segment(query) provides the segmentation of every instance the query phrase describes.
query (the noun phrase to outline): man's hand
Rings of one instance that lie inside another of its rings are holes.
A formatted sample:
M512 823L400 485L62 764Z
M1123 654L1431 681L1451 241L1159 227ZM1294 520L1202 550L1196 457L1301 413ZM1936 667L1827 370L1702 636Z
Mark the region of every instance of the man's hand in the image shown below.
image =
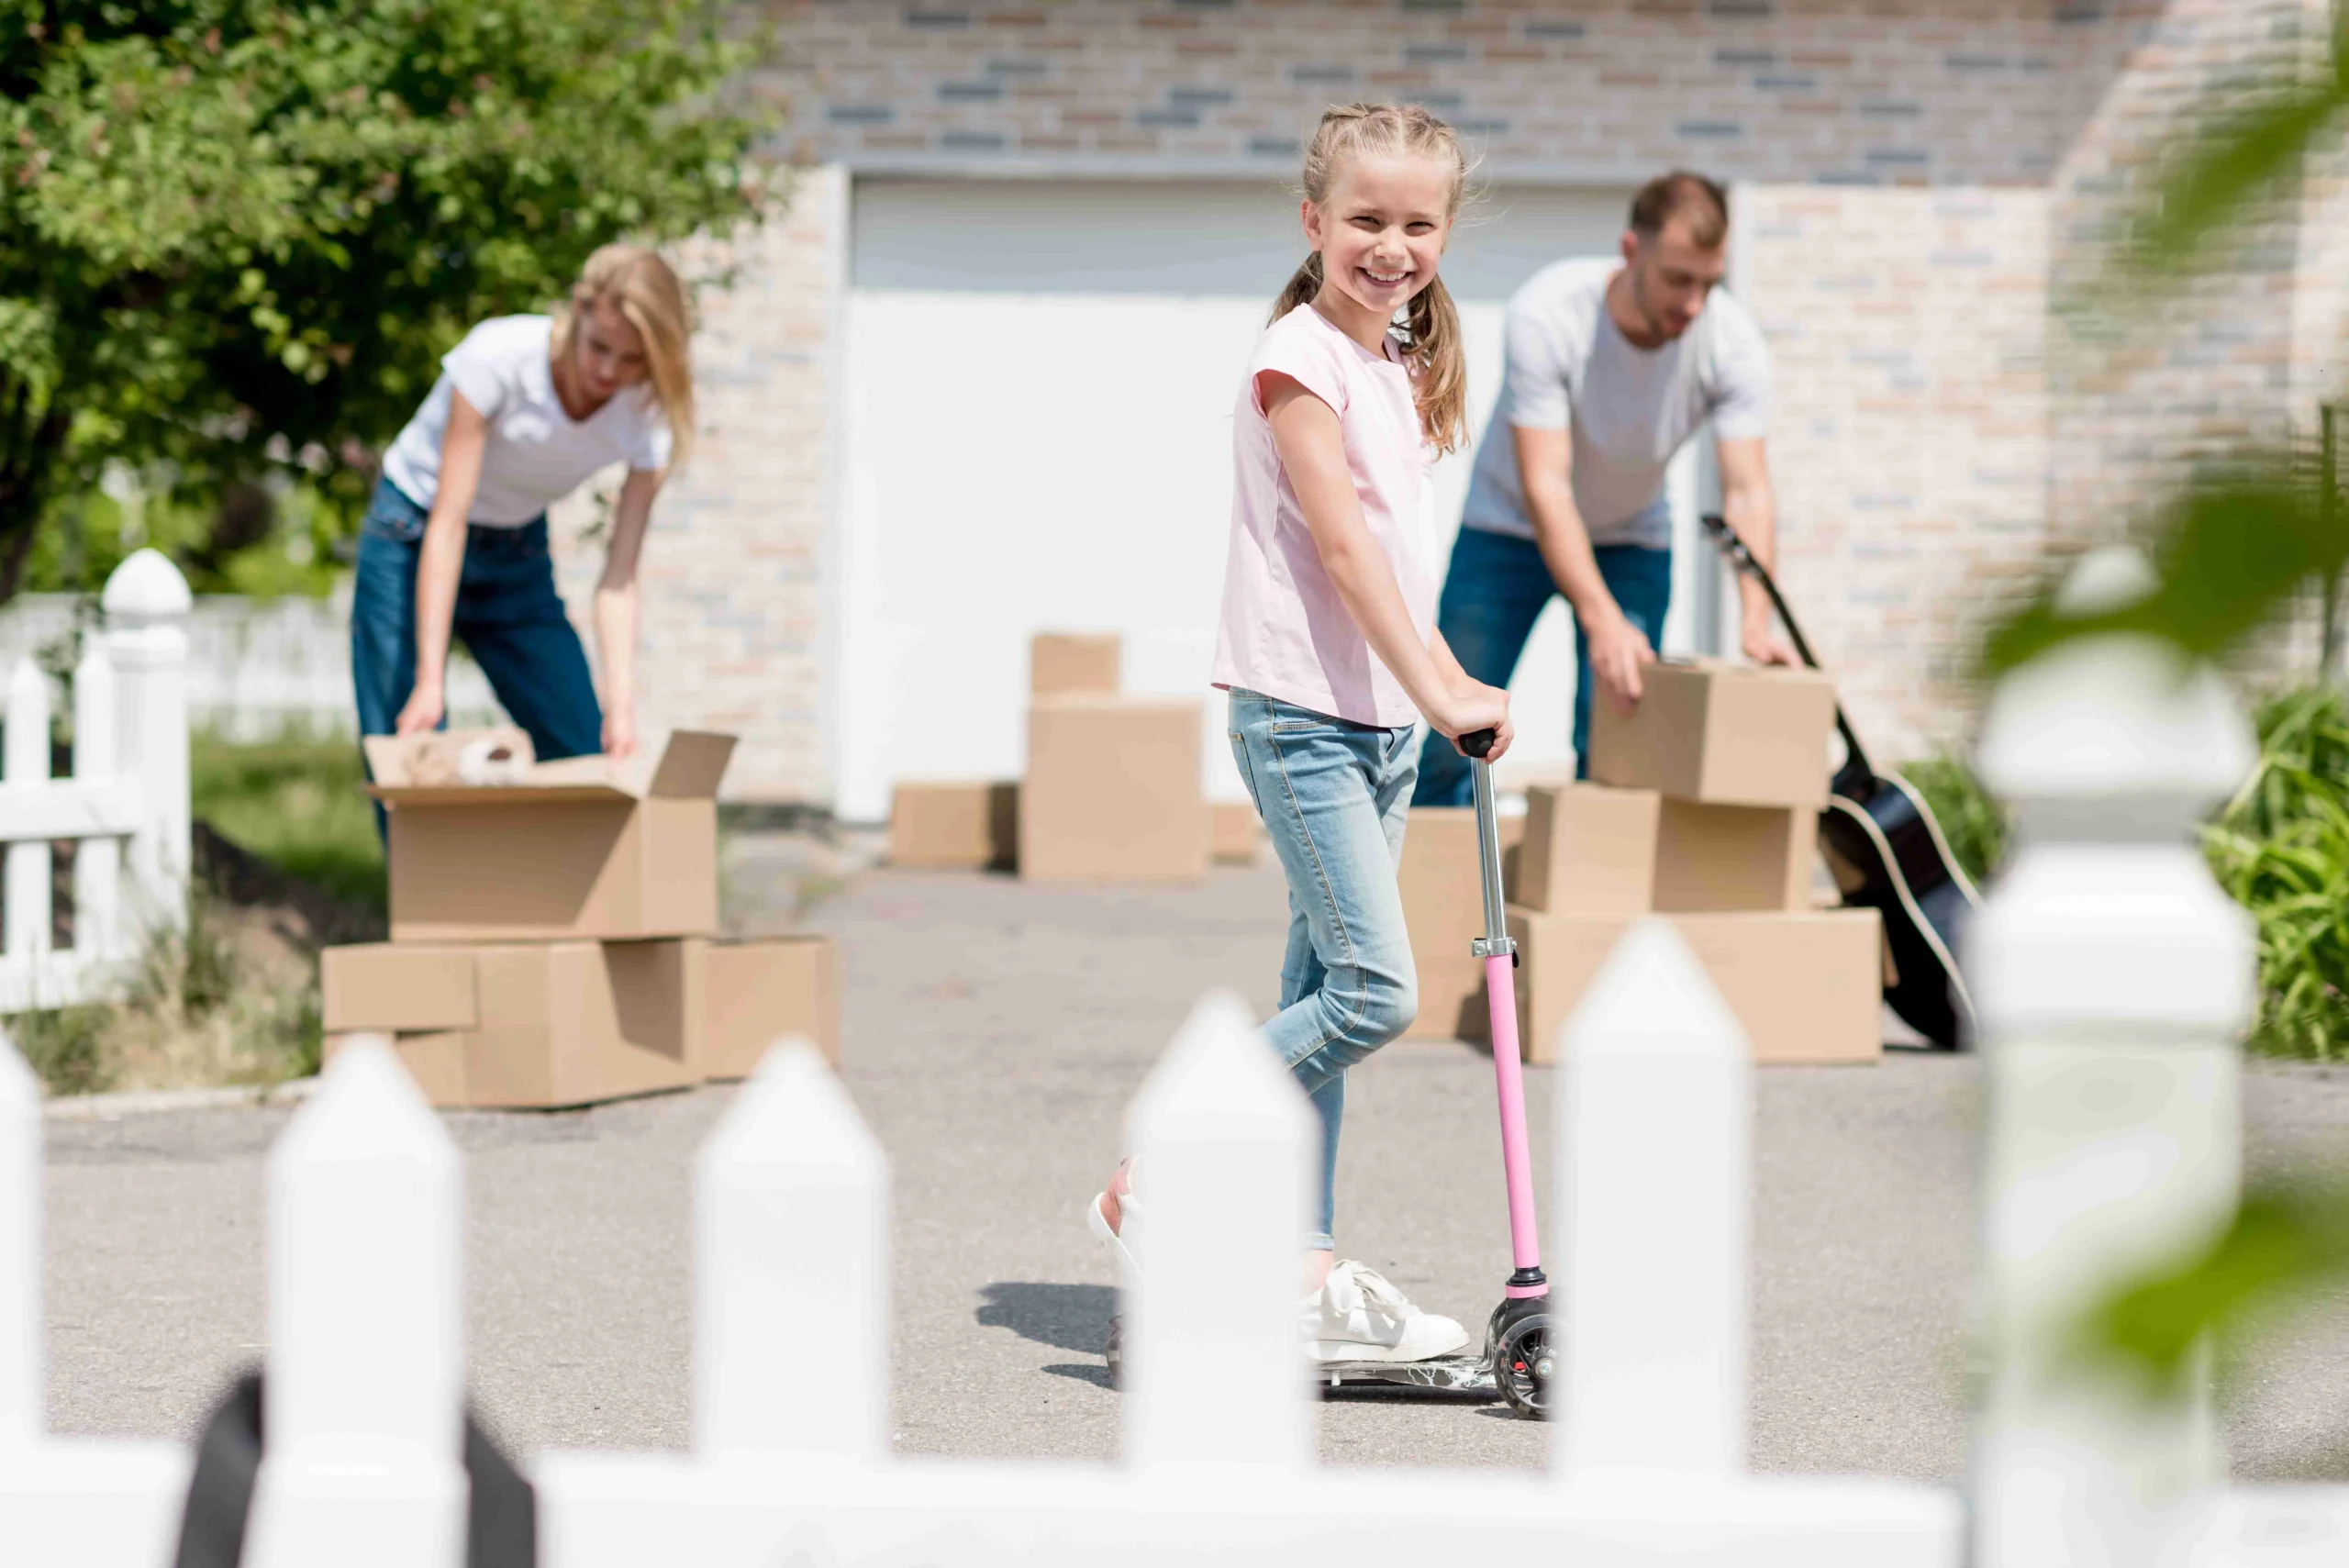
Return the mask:
M1617 609L1609 619L1586 631L1592 673L1597 676L1600 691L1618 714L1629 715L1643 693L1642 667L1654 660L1654 652L1645 634Z
M624 760L633 755L637 748L636 728L632 712L625 708L617 708L605 714L602 728L602 749L605 755L615 760Z
M438 728L444 716L443 690L440 683L428 683L418 680L395 722L395 734L402 737L427 733Z
M1742 633L1742 651L1750 661L1758 665L1800 666L1801 660L1790 642L1778 635L1767 621L1748 615L1744 622Z

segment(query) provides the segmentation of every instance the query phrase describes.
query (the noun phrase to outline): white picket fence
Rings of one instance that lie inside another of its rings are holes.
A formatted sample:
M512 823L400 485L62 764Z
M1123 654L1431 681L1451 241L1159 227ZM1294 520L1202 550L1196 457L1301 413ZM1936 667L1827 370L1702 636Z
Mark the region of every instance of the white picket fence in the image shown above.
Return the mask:
M142 549L112 573L101 599L104 626L88 633L71 677L74 742L69 778L51 777L51 700L48 680L28 655L16 660L6 681L5 752L0 754L0 844L6 844L5 920L0 922L0 1015L93 1001L119 991L148 939L184 921L191 850L185 619L193 604L186 582L166 557ZM55 944L54 844L73 843L71 947Z
M1217 1562L1391 1564L1521 1562L1761 1568L2293 1568L2349 1562L2349 1489L2229 1487L2204 1388L2155 1396L2066 1347L2072 1315L2132 1269L2197 1246L2225 1220L2239 1178L2236 1042L2250 1006L2251 933L2187 843L2188 823L2243 771L2249 737L2216 681L2145 643L2110 641L2054 655L2012 682L1994 706L1983 762L2019 810L2021 844L1970 944L1987 1082L1979 1330L1990 1373L1965 1485L1748 1473L1746 1351L1752 1071L1737 1027L1668 926L1636 928L1568 1027L1558 1074L1559 1174L1548 1219L1567 1365L1548 1471L1529 1475L1326 1468L1313 1462L1308 1382L1292 1337L1295 1250L1308 1192L1309 1113L1234 999L1203 1000L1135 1102L1128 1132L1151 1187L1148 1275L1128 1307L1124 1459L1117 1465L898 1458L891 1453L886 1162L844 1091L812 1052L785 1042L740 1093L699 1157L693 1444L689 1453L543 1452L530 1461L546 1568ZM348 1051L282 1137L269 1167L269 1436L246 1563L450 1568L462 1556L462 1162L450 1138L384 1049ZM0 1051L0 1559L14 1568L152 1568L169 1560L190 1459L180 1445L44 1436L37 1097L28 1073Z

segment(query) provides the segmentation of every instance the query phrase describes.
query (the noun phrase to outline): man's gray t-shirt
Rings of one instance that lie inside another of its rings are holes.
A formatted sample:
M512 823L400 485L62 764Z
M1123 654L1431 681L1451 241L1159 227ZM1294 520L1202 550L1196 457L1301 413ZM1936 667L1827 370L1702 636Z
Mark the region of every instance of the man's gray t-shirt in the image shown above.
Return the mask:
M1507 312L1505 386L1476 455L1462 526L1531 539L1535 533L1523 498L1511 428L1571 430L1571 483L1575 504L1593 543L1669 548L1672 526L1663 490L1666 466L1680 446L1709 418L1720 440L1758 438L1765 431L1771 387L1767 349L1754 319L1736 299L1716 289L1695 324L1679 339L1647 351L1626 340L1605 307L1606 285L1623 263L1610 257L1561 261L1537 273L1511 297Z

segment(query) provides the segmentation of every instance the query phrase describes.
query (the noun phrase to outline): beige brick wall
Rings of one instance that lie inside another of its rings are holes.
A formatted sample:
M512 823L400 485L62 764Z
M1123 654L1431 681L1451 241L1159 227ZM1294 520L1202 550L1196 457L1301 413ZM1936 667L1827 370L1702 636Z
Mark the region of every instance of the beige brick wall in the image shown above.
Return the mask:
M2215 281L2174 301L2157 326L2120 331L2078 313L2096 246L2178 115L2224 100L2261 61L2313 58L2323 0L766 0L776 47L751 83L785 107L777 156L812 168L787 221L746 250L737 293L711 299L703 340L705 455L662 503L648 561L646 720L740 727L748 741L729 787L739 798L825 800L821 584L830 311L847 168L1044 173L1293 176L1300 143L1326 102L1355 97L1416 97L1462 127L1499 179L1619 183L1686 162L1742 183L1746 284L1780 360L1773 462L1782 500L1787 585L1877 751L1893 757L1963 740L1974 706L1962 677L1977 626L2034 570L2043 544L2114 533L2173 469L2172 452L2284 425L2339 381L2339 326L2349 319L2349 155L2335 150ZM565 589L582 604L595 564L566 512Z
M1975 697L1965 680L1982 623L2019 584L2032 582L2044 534L2049 436L2044 362L2048 199L2042 190L1982 188L1894 192L1763 184L1739 194L1751 302L1772 346L1780 400L1768 446L1782 519L1782 584L1821 661L1837 671L1849 714L1872 753L1887 761L1963 743Z

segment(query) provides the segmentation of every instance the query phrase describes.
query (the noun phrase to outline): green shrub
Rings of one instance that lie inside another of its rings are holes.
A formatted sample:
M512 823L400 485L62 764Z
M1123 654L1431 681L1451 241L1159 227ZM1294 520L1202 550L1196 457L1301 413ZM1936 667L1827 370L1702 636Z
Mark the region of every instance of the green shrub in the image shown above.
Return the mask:
M2262 706L2257 719L2261 745L2258 766L2205 835L2212 871L2231 895L2248 909L2257 922L2261 985L2253 1046L2276 1054L2331 1061L2349 1054L2349 706L2336 689L2316 686L2282 695Z
M363 792L364 774L357 740L341 735L317 738L296 734L262 742L233 742L201 733L191 743L193 813L244 850L317 886L347 904L381 909L387 892L384 857L370 801Z
M2000 863L2006 844L2007 826L2003 811L1963 760L1946 752L1902 765L1898 773L1923 796L1960 866L1978 886Z

